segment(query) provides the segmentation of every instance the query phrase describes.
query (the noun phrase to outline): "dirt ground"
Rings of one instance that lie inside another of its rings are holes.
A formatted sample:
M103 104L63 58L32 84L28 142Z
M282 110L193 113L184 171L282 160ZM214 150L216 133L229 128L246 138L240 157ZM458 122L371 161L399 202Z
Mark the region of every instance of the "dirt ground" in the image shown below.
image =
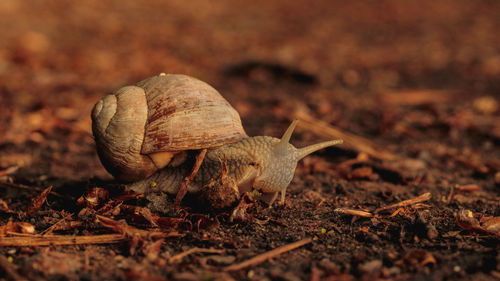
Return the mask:
M0 11L0 280L465 280L500 280L500 35L500 1L225 1L141 1L1 0ZM280 136L295 117L301 120L291 142L298 147L329 139L344 138L344 145L316 152L299 163L284 204L269 207L248 197L239 210L247 208L244 217L231 216L231 209L220 213L197 208L188 198L180 210L164 213L152 213L145 198L125 198L120 186L100 165L91 131L90 111L95 102L109 92L162 72L189 74L213 85L238 110L248 135Z

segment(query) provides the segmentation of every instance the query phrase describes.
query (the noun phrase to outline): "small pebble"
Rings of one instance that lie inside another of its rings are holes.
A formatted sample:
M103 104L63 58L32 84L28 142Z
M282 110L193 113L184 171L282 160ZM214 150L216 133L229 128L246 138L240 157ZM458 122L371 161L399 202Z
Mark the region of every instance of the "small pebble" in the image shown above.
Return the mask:
M339 267L333 262L327 258L323 258L319 263L319 265L320 267L328 272L335 272L339 270Z
M373 260L364 263L358 266L358 268L361 272L366 273L372 273L380 271L383 265L382 260Z
M474 109L479 112L485 114L492 114L496 112L499 108L500 107L498 102L494 97L490 96L484 96L474 100L473 105Z
M400 274L401 273L401 269L398 267L394 266L394 267L389 268L389 270L388 270L391 275L396 276Z
M301 280L297 275L292 272L288 271L289 272L284 272L278 269L274 269L270 271L269 274L272 280L294 281L299 281Z
M433 240L438 237L438 233L439 234L436 228L432 225L428 225L427 232L427 237L431 240Z

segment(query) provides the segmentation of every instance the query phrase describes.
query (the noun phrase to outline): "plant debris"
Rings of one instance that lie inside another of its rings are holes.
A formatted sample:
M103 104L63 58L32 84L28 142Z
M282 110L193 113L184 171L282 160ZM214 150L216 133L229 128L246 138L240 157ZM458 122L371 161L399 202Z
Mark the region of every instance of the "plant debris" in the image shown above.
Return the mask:
M243 262L236 264L234 264L224 268L225 271L233 271L240 270L244 268L258 264L267 260L275 257L284 253L295 249L303 246L314 241L310 238L306 238L299 241L279 247L270 251L256 256Z

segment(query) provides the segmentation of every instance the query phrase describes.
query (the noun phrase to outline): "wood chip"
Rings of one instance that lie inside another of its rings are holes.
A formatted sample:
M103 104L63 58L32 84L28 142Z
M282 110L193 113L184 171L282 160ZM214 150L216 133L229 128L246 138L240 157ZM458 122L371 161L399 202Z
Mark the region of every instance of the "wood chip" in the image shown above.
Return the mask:
M336 208L334 211L334 212L348 215L358 216L363 217L370 218L374 217L374 214L365 211L353 209L345 208Z

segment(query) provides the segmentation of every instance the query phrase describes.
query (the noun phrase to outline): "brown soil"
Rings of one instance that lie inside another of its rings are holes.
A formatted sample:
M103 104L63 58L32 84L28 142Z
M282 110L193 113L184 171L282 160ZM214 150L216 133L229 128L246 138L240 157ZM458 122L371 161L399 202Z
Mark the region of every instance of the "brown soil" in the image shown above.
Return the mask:
M67 1L1 0L0 5L0 245L0 279L67 280L343 280L500 280L500 45L500 2L492 1L174 1ZM300 162L283 206L267 207L246 197L239 207L247 212L233 217L229 212L209 212L185 201L182 211L159 214L150 211L144 198L125 200L117 185L102 167L96 155L89 115L93 104L106 93L161 72L184 73L208 82L221 92L239 112L248 134L280 136L294 117L303 121L291 140L298 147L342 135L345 145L320 151ZM306 244L234 271L227 267L301 240ZM184 257L175 255L191 250Z

